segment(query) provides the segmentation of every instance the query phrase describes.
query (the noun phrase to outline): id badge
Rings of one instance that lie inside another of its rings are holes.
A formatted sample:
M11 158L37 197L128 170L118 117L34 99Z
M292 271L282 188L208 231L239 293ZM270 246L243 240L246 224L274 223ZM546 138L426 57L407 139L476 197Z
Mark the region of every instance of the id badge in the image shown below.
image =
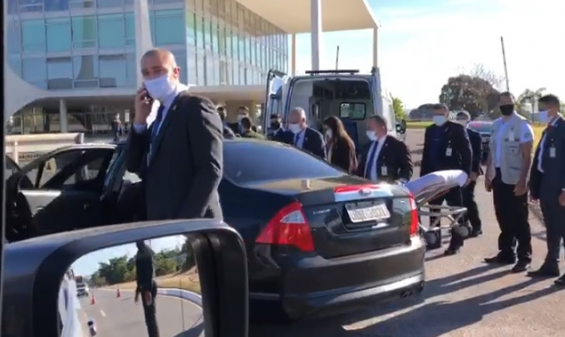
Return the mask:
M381 168L381 172L382 176L386 176L388 175L388 171L386 166L382 166Z
M452 155L452 148L450 147L449 146L446 150L446 155L447 157L451 157Z
M513 131L509 133L509 140L510 142L514 142L515 140L515 136Z
M556 148L554 147L550 147L549 152L550 159L551 158L555 158L556 156Z

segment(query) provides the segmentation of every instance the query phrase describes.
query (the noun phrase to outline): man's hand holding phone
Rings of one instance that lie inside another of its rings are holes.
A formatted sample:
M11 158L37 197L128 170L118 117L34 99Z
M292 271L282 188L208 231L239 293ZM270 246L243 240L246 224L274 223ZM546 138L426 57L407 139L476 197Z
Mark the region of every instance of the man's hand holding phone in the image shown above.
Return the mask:
M137 124L146 124L147 117L149 116L154 101L149 94L146 88L143 86L136 92L135 105L135 115L134 122Z

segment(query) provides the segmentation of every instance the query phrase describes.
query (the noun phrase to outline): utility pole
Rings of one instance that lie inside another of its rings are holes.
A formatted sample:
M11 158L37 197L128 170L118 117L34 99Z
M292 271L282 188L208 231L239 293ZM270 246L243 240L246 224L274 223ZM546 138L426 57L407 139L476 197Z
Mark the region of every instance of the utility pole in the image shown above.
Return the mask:
M506 91L510 91L509 84L509 79L507 66L505 49L504 40L502 36L500 38L501 44L503 61L504 67L505 77L506 87Z

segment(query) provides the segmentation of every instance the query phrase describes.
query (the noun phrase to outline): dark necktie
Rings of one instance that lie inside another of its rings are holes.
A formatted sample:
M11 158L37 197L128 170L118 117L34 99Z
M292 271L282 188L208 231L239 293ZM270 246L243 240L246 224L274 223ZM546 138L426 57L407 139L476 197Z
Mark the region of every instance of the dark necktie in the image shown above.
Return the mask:
M371 151L368 157L368 161L366 166L365 177L369 179L371 173L374 168L375 162L374 163L376 152L378 147L378 143L376 140L373 144L373 146Z
M158 109L156 118L153 123L151 133L151 145L153 146L155 143L163 117L164 106L162 104Z

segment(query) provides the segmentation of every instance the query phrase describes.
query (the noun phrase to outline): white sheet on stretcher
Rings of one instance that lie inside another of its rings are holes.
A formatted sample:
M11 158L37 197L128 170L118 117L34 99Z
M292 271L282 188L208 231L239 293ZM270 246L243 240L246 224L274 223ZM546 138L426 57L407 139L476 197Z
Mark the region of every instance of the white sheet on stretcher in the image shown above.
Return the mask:
M417 179L407 182L405 185L412 193L416 198L423 193L440 188L446 185L450 186L450 188L458 186L463 187L468 179L468 175L464 172L460 170L444 170L442 171L437 171L426 175Z

